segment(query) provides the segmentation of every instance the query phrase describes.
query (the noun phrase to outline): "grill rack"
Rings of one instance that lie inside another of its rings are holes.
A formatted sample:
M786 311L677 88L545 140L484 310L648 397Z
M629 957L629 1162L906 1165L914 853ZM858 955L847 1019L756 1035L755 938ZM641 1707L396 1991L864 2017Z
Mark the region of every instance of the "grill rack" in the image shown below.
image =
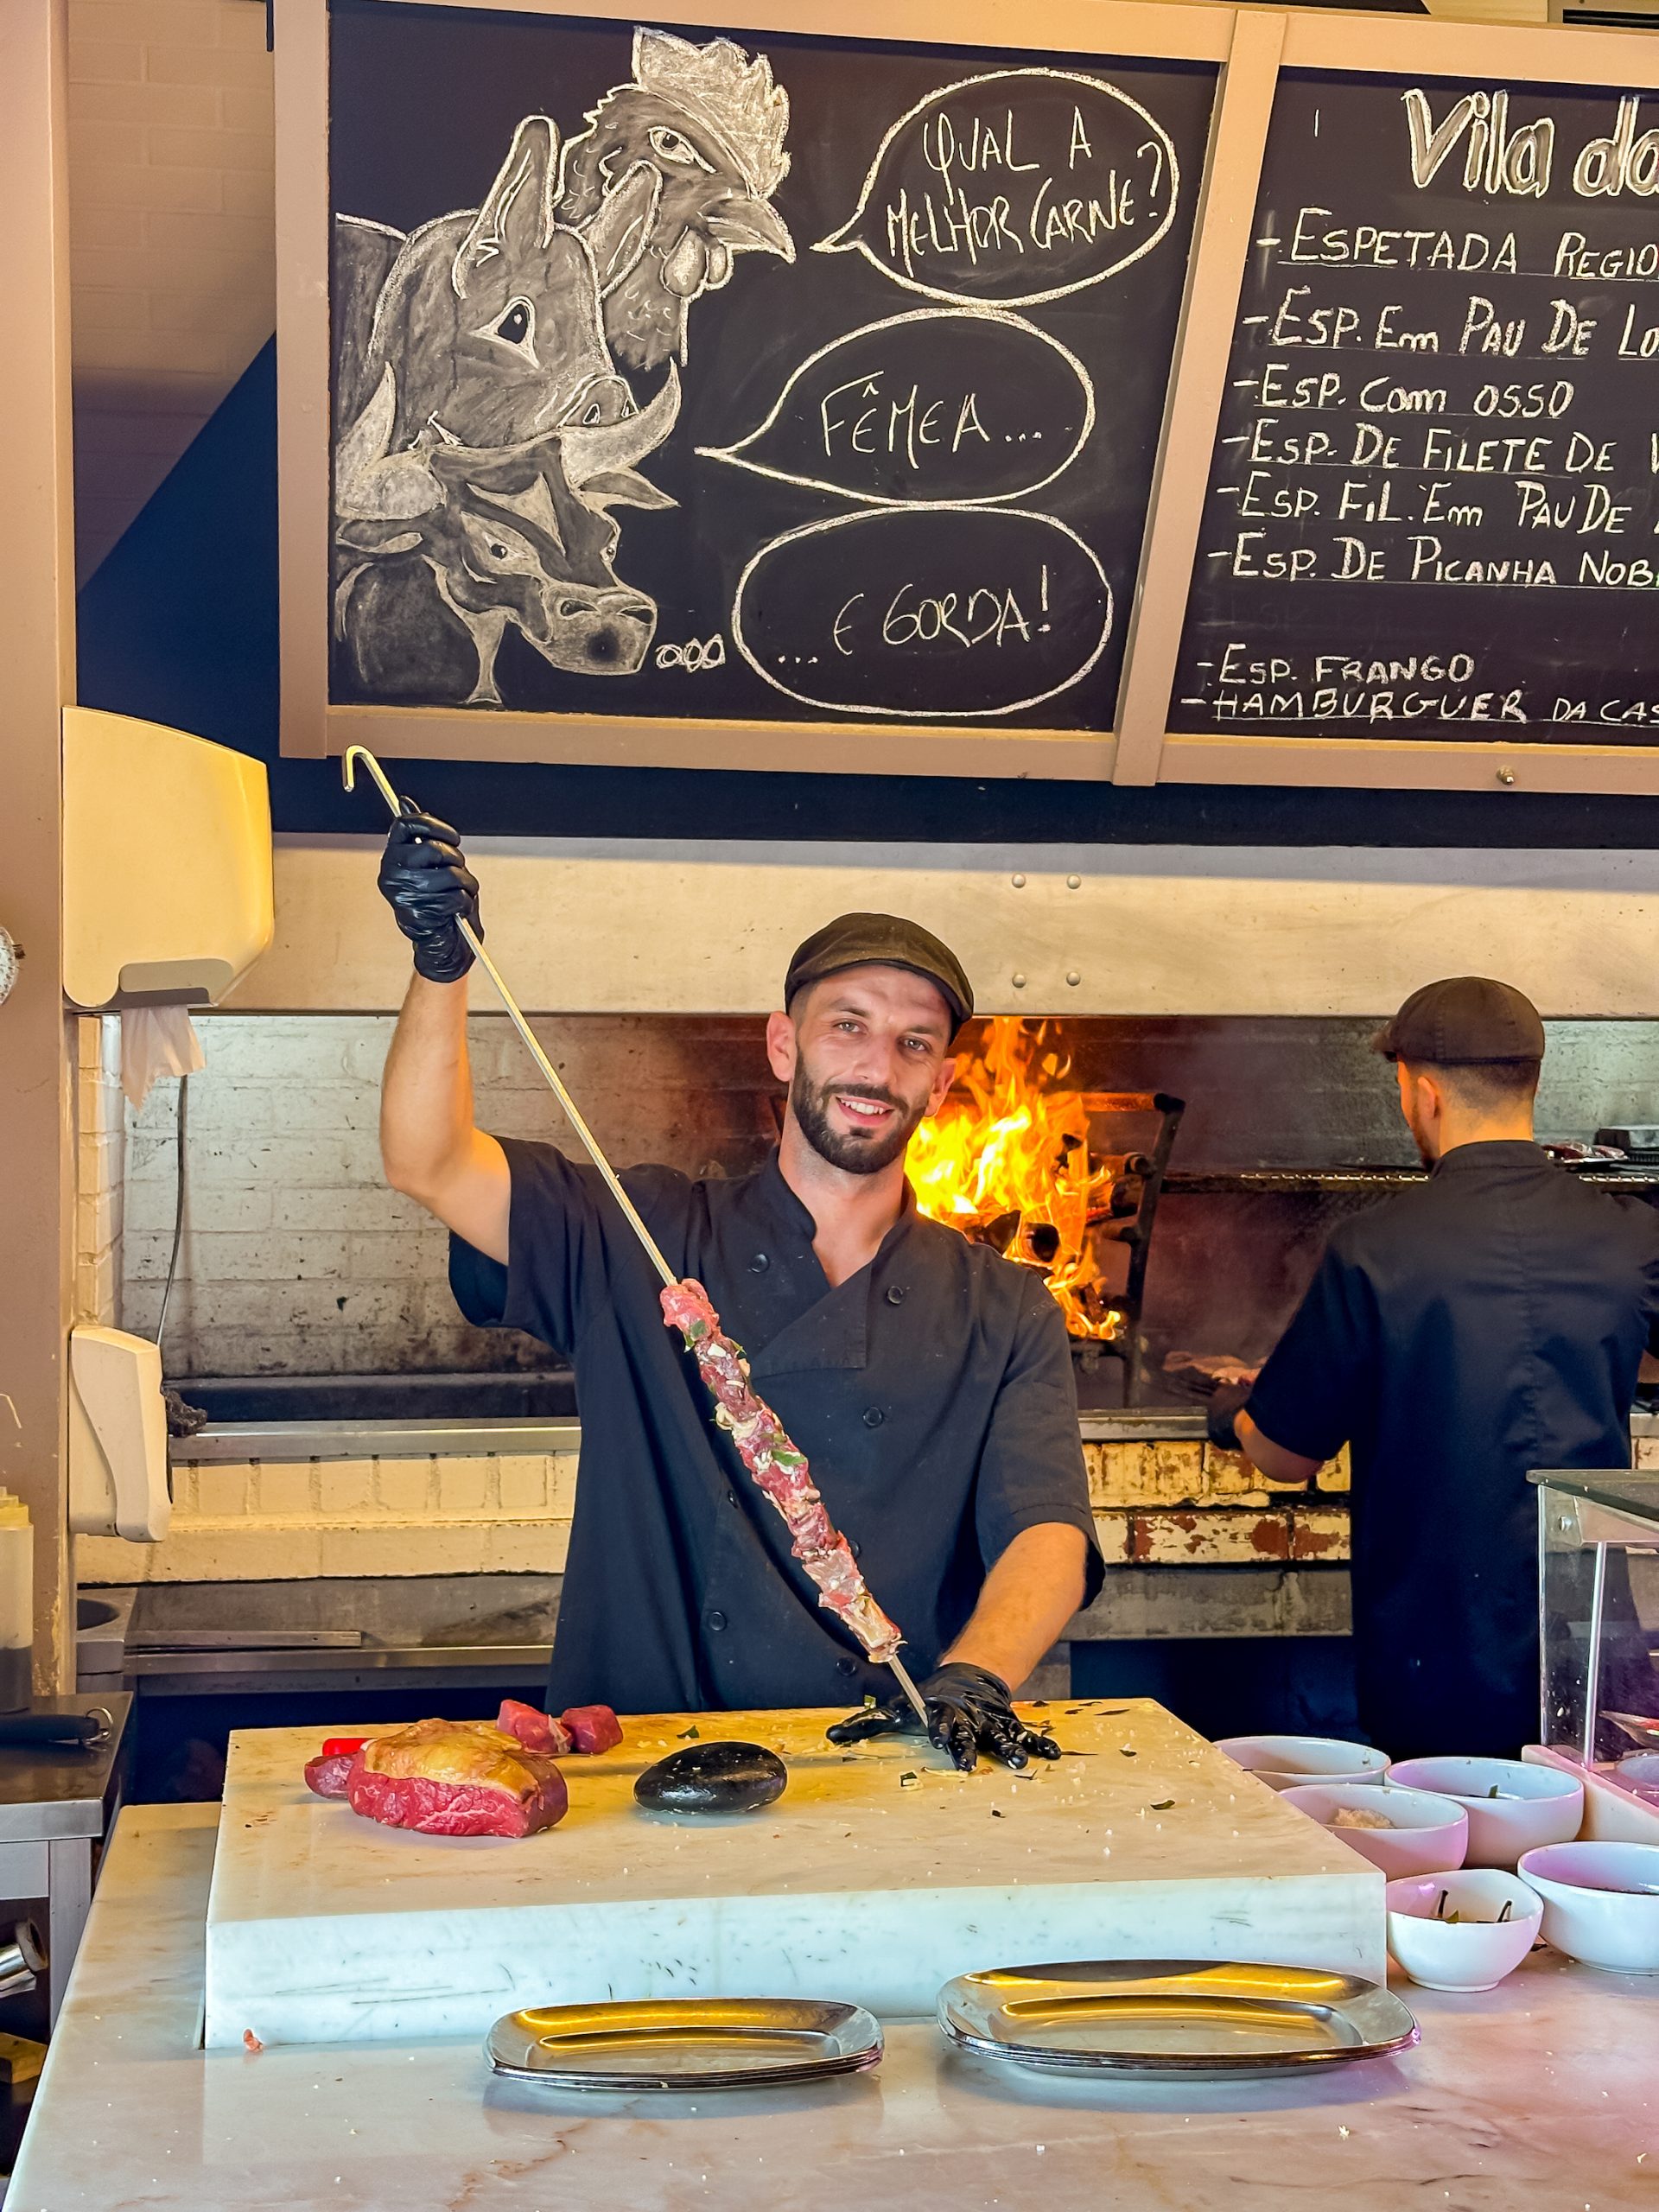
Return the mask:
M1123 1368L1123 1405L1129 1408L1141 1402L1145 1344L1141 1325L1145 1281L1159 1201L1166 1185L1168 1164L1186 1102L1166 1092L1090 1092L1083 1095L1091 1121L1158 1115L1158 1130L1149 1148L1123 1154L1124 1170L1113 1185L1114 1206L1091 1223L1091 1234L1098 1239L1124 1245L1129 1255L1123 1290L1101 1301L1102 1309L1119 1316L1120 1327L1111 1338L1072 1337L1073 1359L1087 1372L1103 1357L1120 1360ZM1136 1189L1133 1210L1118 1211L1117 1193L1130 1184Z

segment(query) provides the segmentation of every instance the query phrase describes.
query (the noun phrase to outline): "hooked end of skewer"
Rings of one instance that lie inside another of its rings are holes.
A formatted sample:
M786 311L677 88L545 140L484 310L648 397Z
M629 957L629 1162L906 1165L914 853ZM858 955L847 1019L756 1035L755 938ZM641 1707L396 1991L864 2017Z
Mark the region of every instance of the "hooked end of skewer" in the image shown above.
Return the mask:
M343 785L347 793L354 791L357 766L360 760L366 767L369 774L395 816L402 811L400 802L373 753L366 746L353 744L346 747L341 762Z

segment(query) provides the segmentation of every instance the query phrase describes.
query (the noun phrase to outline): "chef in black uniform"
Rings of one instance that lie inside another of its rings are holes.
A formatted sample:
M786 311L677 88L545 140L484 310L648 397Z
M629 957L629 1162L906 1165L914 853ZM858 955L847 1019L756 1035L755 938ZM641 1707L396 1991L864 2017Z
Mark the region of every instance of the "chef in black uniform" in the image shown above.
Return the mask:
M1375 1042L1395 1066L1403 1114L1431 1176L1337 1228L1290 1326L1254 1382L1211 1400L1211 1433L1277 1482L1306 1481L1347 1441L1351 1444L1353 1628L1360 1721L1374 1742L1397 1757L1448 1751L1509 1755L1536 1736L1540 1717L1536 1500L1529 1470L1628 1466L1631 1399L1659 1319L1659 1216L1640 1199L1617 1198L1578 1182L1533 1141L1533 1106L1546 1039L1536 1010L1517 989L1488 979L1461 976L1414 992Z
M902 1627L937 1742L967 1768L981 1750L1017 1766L1054 1748L1014 1716L1010 1696L1100 1581L1064 1321L1040 1277L918 1213L903 1169L908 1137L950 1085L952 1039L973 1009L969 983L950 950L919 925L887 915L842 915L796 952L766 1039L772 1071L789 1090L781 1145L753 1175L696 1182L662 1166L631 1169L622 1180L672 1268L700 1281L751 1362L753 1382L801 1448L879 1603ZM380 1127L387 1178L452 1230L450 1283L469 1319L525 1329L573 1362L583 1430L576 1506L549 1689L552 1707L601 1700L628 1712L877 1703L845 1726L843 1741L910 1721L887 1671L870 1665L791 1557L787 1531L718 1427L692 1360L662 1319L657 1274L597 1174L548 1144L495 1138L474 1128L466 1039L467 949L455 925L477 917L477 888L448 826L406 810L387 845L379 882L414 950L415 972L386 1065Z

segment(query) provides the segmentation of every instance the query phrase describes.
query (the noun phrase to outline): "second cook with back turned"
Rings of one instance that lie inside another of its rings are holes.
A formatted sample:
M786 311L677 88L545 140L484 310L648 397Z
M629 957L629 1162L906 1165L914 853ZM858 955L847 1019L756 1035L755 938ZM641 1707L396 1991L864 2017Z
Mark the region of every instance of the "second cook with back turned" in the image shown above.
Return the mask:
M1659 1214L1642 1201L1589 1188L1550 1159L1533 1138L1533 1105L1546 1043L1541 1018L1518 989L1485 978L1460 976L1413 993L1374 1043L1395 1066L1402 1109L1430 1177L1338 1226L1299 1309L1254 1383L1216 1395L1211 1430L1274 1481L1305 1482L1346 1442L1351 1442L1353 1626L1360 1720L1374 1742L1397 1757L1453 1751L1512 1756L1540 1724L1536 1493L1526 1478L1535 1469L1628 1467L1631 1404L1645 1354L1659 1337Z

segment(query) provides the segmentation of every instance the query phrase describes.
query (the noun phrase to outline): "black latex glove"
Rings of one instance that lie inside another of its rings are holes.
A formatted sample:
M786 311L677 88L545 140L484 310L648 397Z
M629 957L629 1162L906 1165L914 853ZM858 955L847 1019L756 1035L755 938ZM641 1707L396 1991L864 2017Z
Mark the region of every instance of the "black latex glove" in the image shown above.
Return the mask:
M416 972L438 983L458 981L470 970L474 957L457 926L464 918L481 938L477 884L458 846L458 833L447 823L422 812L405 798L388 838L378 874L378 887L391 907L400 930L412 943Z
M928 1713L928 1738L963 1771L973 1771L981 1751L1014 1770L1026 1767L1033 1758L1058 1759L1062 1751L1052 1738L1027 1728L1014 1712L1008 1686L988 1670L967 1662L947 1662L917 1685ZM900 1694L830 1727L828 1739L841 1745L880 1734L918 1730L918 1721L908 1700Z
M1206 1429L1209 1441L1219 1448L1236 1452L1243 1449L1236 1427L1236 1415L1246 1408L1253 1386L1249 1382L1219 1384L1210 1398L1206 1411Z

